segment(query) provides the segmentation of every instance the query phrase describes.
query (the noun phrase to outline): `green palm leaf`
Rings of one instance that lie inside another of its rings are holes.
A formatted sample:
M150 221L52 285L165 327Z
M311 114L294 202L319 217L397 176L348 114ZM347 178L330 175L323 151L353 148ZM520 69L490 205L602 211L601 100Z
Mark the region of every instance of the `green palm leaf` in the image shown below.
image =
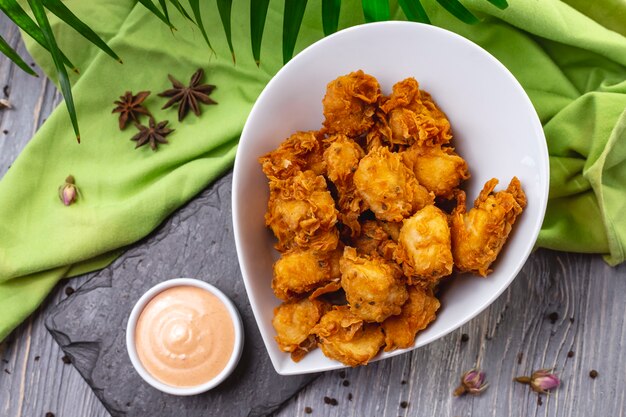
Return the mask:
M0 52L6 56L23 70L31 75L38 76L28 65L17 53L5 40L1 35L0 37Z
M196 24L199 28L205 41L211 50L214 51L207 34L204 25L202 21L201 13L199 5L199 0L188 0L196 20Z
M176 29L171 23L168 16L167 18L154 4L151 0L138 0L139 4L140 3L156 16L165 23L173 30L177 30Z
M53 34L41 0L27 0L36 20L40 27L47 42L50 47L50 52L52 56L57 72L61 89L77 140L80 144L80 135L77 120L76 112L67 71L61 57L59 49Z
M388 0L362 0L362 6L366 22L372 22L389 20L390 16L389 4Z
M269 3L270 0L250 0L250 17L251 43L253 56L258 67L260 64L260 53L263 34Z
M478 18L474 15L457 0L437 0L438 3L454 16L465 23L470 24L474 24L479 22Z
M427 14L420 1L421 0L398 0L399 5L407 18L408 19L415 22L419 22L423 23L430 24L430 20L427 15Z
M0 8L12 21L46 50L51 51L41 30L37 25L18 3L16 0L0 0ZM75 72L79 72L78 71L68 58L62 53L62 58L65 64Z
M231 20L232 0L217 0L218 9L228 44L232 57L234 63L236 62L235 55L232 43Z
M502 10L506 9L508 7L508 3L507 0L486 0L490 3Z
M43 0L43 5L54 14L74 29L85 38L107 54L121 63L121 60L117 54L88 26L79 19L59 0Z
M340 12L341 0L322 0L322 17L323 29L325 36L327 36L337 31Z
M169 19L169 13L167 8L167 4L165 0L158 0L162 11L167 21L171 23Z
M302 21L306 7L307 1L305 0L285 0L284 14L283 19L283 63L287 63L293 55L298 34Z
M193 19L186 10L180 3L178 0L169 0L180 13L186 18L192 22L194 22L195 23Z

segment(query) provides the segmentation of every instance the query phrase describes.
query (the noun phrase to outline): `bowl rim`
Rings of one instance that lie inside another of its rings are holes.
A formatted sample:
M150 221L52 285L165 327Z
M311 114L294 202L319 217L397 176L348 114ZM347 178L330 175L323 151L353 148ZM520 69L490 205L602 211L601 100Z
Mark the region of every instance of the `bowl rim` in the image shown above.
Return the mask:
M252 290L248 282L251 275L248 270L248 266L243 260L243 245L240 227L236 219L241 207L246 204L240 198L238 191L242 182L241 163L244 143L253 135L250 131L249 120L253 118L258 110L259 104L272 88L281 75L308 53L323 47L337 38L353 32L387 27L391 29L399 27L416 27L437 32L464 44L485 57L508 78L512 88L516 90L528 109L530 115L534 115L532 129L537 137L544 140L538 144L541 149L540 158L545 176L541 193L541 201L537 201L539 214L532 225L533 232L520 255L518 263L505 284L487 299L483 300L480 306L457 323L422 343L416 342L409 348L387 352L387 358L408 352L431 343L451 333L477 316L493 303L511 284L525 264L536 243L544 219L548 201L550 176L549 156L546 138L538 115L529 97L515 76L497 59L489 51L467 38L449 30L432 25L407 21L386 21L361 24L346 28L318 40L304 49L278 70L258 96L247 118L242 131L234 162L231 200L233 229L238 260L246 293L254 315L255 321L264 342L267 353L277 373L281 375L296 375L341 369L348 367L337 361L335 365L326 366L322 369L313 369L285 371L268 350L269 343L274 343L273 335L266 335L258 320L261 315L261 309L255 297L250 296ZM372 362L379 360L380 352Z
M244 339L243 324L238 311L233 302L223 292L213 285L201 280L193 278L175 278L156 284L144 293L135 304L131 312L127 323L125 340L128 354L134 368L144 381L153 387L165 393L180 396L189 396L199 394L213 389L225 380L233 371L236 367L242 354ZM195 386L185 387L177 387L159 381L146 370L138 356L135 344L135 331L138 319L147 304L157 295L168 289L181 286L191 286L205 290L216 296L226 308L232 321L234 330L234 346L229 360L223 370L209 381Z

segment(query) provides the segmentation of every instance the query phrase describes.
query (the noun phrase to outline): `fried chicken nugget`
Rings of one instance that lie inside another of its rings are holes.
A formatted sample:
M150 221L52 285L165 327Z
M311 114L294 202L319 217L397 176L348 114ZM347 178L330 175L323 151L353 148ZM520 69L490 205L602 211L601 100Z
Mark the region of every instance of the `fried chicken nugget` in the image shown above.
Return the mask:
M425 290L411 285L408 289L409 298L403 306L400 314L395 316L391 316L382 323L382 328L385 335L385 351L391 351L397 349L405 349L413 346L416 335L419 331L425 329L436 317L436 313L440 306L439 300L434 296L430 290Z
M401 223L394 223L377 220L365 220L361 225L361 231L360 235L351 239L351 246L355 247L358 253L370 256L379 255L388 260L393 261L393 254L399 234Z
M323 148L321 142L322 135L316 131L300 131L293 134L287 139L281 143L279 147L273 151L259 158L259 162L262 166L262 170L269 179L286 179L294 175L300 171L312 170L315 174L320 175L325 174L325 165L323 159Z
M391 140L393 135L385 114L380 108L375 114L373 126L370 128L365 137L365 149L367 153L376 147L383 146L388 147L393 146Z
M382 322L389 316L399 314L402 306L408 297L406 286L401 278L402 274L396 265L377 256L358 255L355 248L346 247L340 263L340 267L342 275L341 282L351 309L355 315L368 322Z
M353 367L367 364L380 350L384 343L384 337L379 324L363 323L363 320L354 315L347 306L339 306L326 313L310 332L318 337L318 345L327 357L341 362L346 365Z
M281 258L276 261L273 267L273 273L272 288L276 297L284 301L290 300L294 298L302 296L307 293L334 281L339 283L339 275L333 275L332 259L334 256L333 252L321 254L312 250L300 250L296 249L282 254Z
M310 295L308 299L315 299L324 294L335 292L341 289L341 281L340 260L343 255L343 250L344 246L342 242L339 242L337 248L331 252L326 254L324 258L319 260L322 266L329 265L330 280L322 286L317 287Z
M369 152L366 156L362 158L354 175L354 183L358 192L379 220L398 222L425 206L434 203L434 195L425 188L419 184L412 171L403 164L399 155L391 152L386 147L378 147Z
M298 172L292 177L283 180L273 179L269 181L270 193L268 204L268 210L265 216L266 225L271 228L278 240L275 247L278 251L283 252L296 247L303 249L312 249L322 252L327 252L336 248L338 243L338 232L335 226L337 222L337 212L334 201L326 186L326 182L323 176L318 176L311 170L303 172Z
M378 221L377 223L389 236L390 240L397 242L399 238L400 231L403 224L402 222L394 222Z
M347 185L352 182L352 177L358 166L359 160L365 156L363 149L353 140L346 136L341 134L337 134L332 136L325 140L328 145L323 154L323 158L326 164L327 170L327 177L335 184Z
M350 228L352 236L358 234L360 230L360 225L358 221L359 215L366 209L363 201L356 191L353 179L354 173L358 166L360 160L365 154L361 147L353 140L344 135L339 134L332 136L325 141L329 144L324 152L323 157L327 170L327 175L336 187L338 195L339 218L343 224Z
M513 177L507 189L494 193L493 191L498 182L495 178L488 181L475 201L472 209L466 214L465 195L464 191L459 191L457 197L457 206L451 215L452 252L455 266L462 272L470 272L485 276L492 271L488 268L495 260L506 241L514 223L526 205L526 197L522 189L521 184L517 177Z
M457 154L452 147L443 147L437 145L430 147L426 147L412 146L400 154L403 162L414 174L419 183L438 197L449 199L454 196L454 190L459 187L460 183L470 177L466 161Z
M419 89L419 83L412 77L396 83L393 87L392 94L384 100L380 107L388 116L388 122L392 132L391 140L392 144L409 145L416 143L420 146L426 145L430 146L448 143L452 138L450 124L446 116L436 105L429 94Z
M325 120L323 124L329 134L339 133L352 137L357 137L367 131L374 123L373 116L377 107L377 103L381 95L380 88L377 79L360 70L339 77L328 84L326 93L322 101Z
M390 239L389 234L380 226L376 220L367 220L361 223L361 232L359 236L351 240L351 244L357 251L359 253L364 255L373 256L379 255L379 247L386 241Z
M404 220L398 240L398 245L393 257L402 266L404 274L409 278L409 283L422 280L428 283L436 283L440 278L452 274L453 260L451 249L451 236L446 214L434 205L429 205L415 213L411 218Z
M276 332L275 339L280 349L284 352L290 352L292 360L297 362L303 358L308 352L316 347L316 337L310 334L311 329L316 325L324 314L332 308L330 304L322 301L305 299L283 303L274 309L274 315L272 324Z

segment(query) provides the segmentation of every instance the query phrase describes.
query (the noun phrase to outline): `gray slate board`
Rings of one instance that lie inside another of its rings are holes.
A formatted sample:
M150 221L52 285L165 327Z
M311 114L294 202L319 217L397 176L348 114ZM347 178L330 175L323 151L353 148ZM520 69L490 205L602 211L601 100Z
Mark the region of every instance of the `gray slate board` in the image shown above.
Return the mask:
M153 417L177 415L193 416L262 416L271 413L313 379L315 375L291 377L280 376L274 371L256 325L239 271L231 223L231 188L232 174L228 174L177 212L154 233L128 250L110 266L101 271L50 312L46 322L47 328L107 409L114 416L149 416ZM212 283L228 295L236 305L244 321L245 341L242 357L236 370L227 380L214 390L194 397L178 397L161 393L144 382L132 367L125 348L125 327L133 305L147 289L160 282L174 277L193 277Z

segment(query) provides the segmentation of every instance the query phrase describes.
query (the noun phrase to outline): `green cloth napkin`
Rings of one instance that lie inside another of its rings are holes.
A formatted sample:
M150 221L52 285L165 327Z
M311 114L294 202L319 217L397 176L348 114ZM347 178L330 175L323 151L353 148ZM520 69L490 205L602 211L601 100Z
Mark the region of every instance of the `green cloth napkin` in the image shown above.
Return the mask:
M84 143L76 145L64 105L57 108L19 156L0 184L0 341L40 304L58 280L104 267L121 253L122 248L144 237L177 208L194 196L232 165L239 133L257 96L281 64L282 1L270 3L262 49L262 66L257 68L250 54L248 0L233 2L233 41L237 55L237 65L232 64L215 4L207 4L203 18L217 54L210 53L198 29L175 13L170 13L178 30L173 33L142 6L124 0L95 1L73 0L64 3L107 40L125 62L121 66L53 18L53 27L63 50L80 68L81 76L74 76L74 94ZM483 21L473 26L462 24L431 1L424 2L434 24L454 31L481 45L504 63L522 84L536 108L544 127L550 152L551 172L550 204L537 246L562 250L603 254L611 265L625 260L626 220L620 213L625 203L626 148L618 143L626 138L626 38L617 32L626 7L613 0L596 1L593 14L580 0L569 0L572 6L556 0L509 0L510 7L502 12L484 0L465 2ZM115 115L110 114L113 101L126 90L154 92L145 103L158 120L168 119L175 132L168 137L171 142L153 153L148 147L132 150L133 126L120 133ZM204 107L200 119L191 114L180 124L174 110L160 110L164 101L155 94L169 87L168 72L184 82L199 67L205 68L207 82L218 85L212 97L220 104ZM297 51L322 37L319 0L309 2L297 46ZM68 174L74 175L82 194L76 204L65 208L58 200L57 190ZM340 28L363 22L359 2L343 1ZM25 39L28 49L49 76L54 73L50 59L30 39ZM391 2L394 18L403 18L395 2ZM604 3L613 13L598 13Z

